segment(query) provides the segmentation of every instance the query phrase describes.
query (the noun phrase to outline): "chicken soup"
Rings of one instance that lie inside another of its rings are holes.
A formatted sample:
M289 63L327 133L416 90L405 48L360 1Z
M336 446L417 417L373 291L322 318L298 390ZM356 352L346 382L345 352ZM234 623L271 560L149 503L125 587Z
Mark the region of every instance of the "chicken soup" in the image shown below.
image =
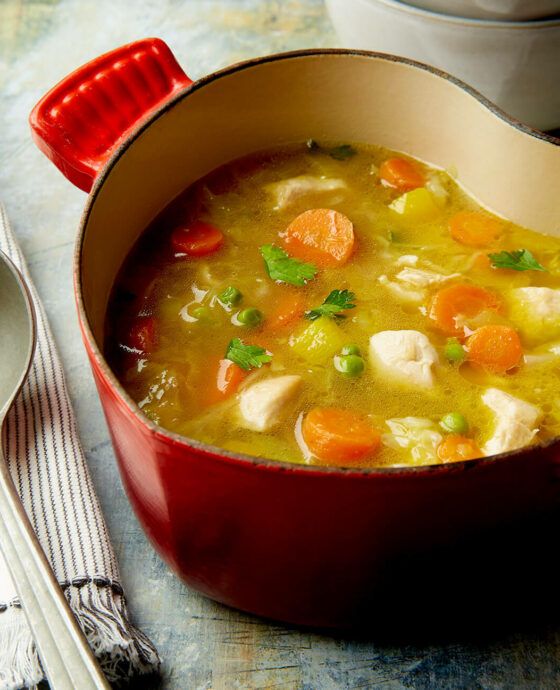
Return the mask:
M148 418L174 432L229 450L288 462L358 467L423 465L462 461L513 450L560 435L560 240L521 228L480 208L446 173L378 147L310 142L234 161L197 182L165 208L140 239L118 275L108 310L106 354L120 381Z

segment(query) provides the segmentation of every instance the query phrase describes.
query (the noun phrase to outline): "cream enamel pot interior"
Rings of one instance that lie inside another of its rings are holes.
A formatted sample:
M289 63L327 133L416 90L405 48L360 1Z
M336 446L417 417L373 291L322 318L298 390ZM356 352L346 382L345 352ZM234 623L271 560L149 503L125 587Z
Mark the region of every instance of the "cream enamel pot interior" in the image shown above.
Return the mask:
M326 0L326 6L342 46L349 48L383 51L426 62L468 82L513 117L544 130L560 127L560 90L558 86L558 75L560 68L560 15L534 21L516 22L473 19L430 11L396 0Z
M381 54L333 50L295 52L241 63L190 84L163 43L153 38L118 50L77 71L48 94L33 111L31 121L37 143L70 178L87 188L89 178L96 177L81 223L76 254L75 281L80 322L127 493L141 523L163 557L187 583L219 601L272 618L313 625L346 625L360 620L392 561L414 553L558 504L558 442L488 459L443 466L356 471L294 465L233 454L169 433L146 419L116 380L102 354L107 301L118 270L135 241L155 215L184 188L219 165L255 150L310 139L376 143L457 172L458 180L486 206L515 221L546 233L560 234L560 149L552 140L511 121L466 86L426 66ZM96 144L112 125L110 161ZM144 93L155 84L160 95L149 100ZM122 122L115 127L114 104L119 104ZM127 110L121 108L118 93L125 90Z

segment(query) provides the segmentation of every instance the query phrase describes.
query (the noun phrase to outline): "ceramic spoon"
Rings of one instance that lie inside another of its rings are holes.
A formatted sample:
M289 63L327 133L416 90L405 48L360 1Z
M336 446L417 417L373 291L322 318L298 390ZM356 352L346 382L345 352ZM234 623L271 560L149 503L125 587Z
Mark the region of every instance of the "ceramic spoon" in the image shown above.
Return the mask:
M79 628L37 539L13 484L0 444L0 546L18 593L19 598L35 639L46 675L53 690L89 690L110 688L97 664L84 636ZM0 436L6 416L27 375L33 355L36 335L34 313L29 294L21 275L4 254L0 251Z

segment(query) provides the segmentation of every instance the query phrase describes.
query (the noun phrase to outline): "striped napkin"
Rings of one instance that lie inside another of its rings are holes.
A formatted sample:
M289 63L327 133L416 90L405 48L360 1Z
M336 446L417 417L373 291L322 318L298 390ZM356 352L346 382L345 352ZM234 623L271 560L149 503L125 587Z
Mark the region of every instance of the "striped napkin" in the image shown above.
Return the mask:
M61 365L43 308L32 283L20 250L9 227L4 210L0 204L0 249L9 256L26 278L34 303L37 319L37 346L29 377L7 419L3 443L13 480L39 539L74 613L109 681L118 682L136 675L155 672L159 665L159 655L146 636L129 622L125 597L119 579L119 569L81 447ZM0 690L34 687L44 677L31 634L4 561L0 554Z

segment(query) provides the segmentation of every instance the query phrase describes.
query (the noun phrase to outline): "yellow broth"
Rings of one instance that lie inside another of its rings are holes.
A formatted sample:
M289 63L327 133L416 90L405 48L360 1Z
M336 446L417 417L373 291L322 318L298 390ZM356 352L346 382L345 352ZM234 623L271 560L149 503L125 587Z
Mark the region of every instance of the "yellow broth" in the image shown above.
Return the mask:
M438 423L448 412L460 412L469 422L469 436L482 448L496 424L495 414L481 402L481 392L492 386L538 406L543 412L535 442L560 433L559 358L548 346L560 335L552 328L549 336L532 343L520 329L526 361L505 375L491 374L468 363L448 363L444 351L448 336L439 331L428 317L431 299L443 284L426 288L420 301L401 298L391 286L410 289L395 278L410 256L418 257L416 265L443 275L461 274L445 283L470 282L504 296L511 288L533 286L560 288L559 240L504 222L501 237L482 248L466 246L451 238L447 221L460 210L479 208L448 175L418 163L436 207L425 217L409 217L388 207L403 192L380 184L379 165L395 154L378 147L360 145L340 161L331 155L328 147L311 149L303 144L230 163L189 188L156 218L132 251L118 277L108 311L106 353L121 383L150 419L169 430L225 449L284 461L332 464L305 455L297 441L298 422L312 407L338 407L360 412L384 437L378 451L356 462L333 462L360 466L438 463L438 455L416 443L405 449L392 441L387 420L412 417L431 420L434 432L447 436ZM282 245L280 235L296 216L312 208L331 208L345 214L354 224L356 243L350 260L342 266L321 269L303 288L276 282L268 276L259 248L264 244ZM233 338L265 347L272 355L272 362L250 372L240 390L265 377L284 374L300 374L303 383L278 424L266 433L250 430L239 423L238 394L209 405L207 392L215 386L217 365ZM284 329L269 331L266 319L287 294L298 292L308 310L320 305L333 288L355 292L355 308L330 321L340 344L358 344L366 366L362 376L347 378L334 369L332 353L316 361L303 356L292 344L312 321L300 317ZM369 338L378 331L412 329L426 334L439 355L433 387L424 388L386 376L369 362ZM226 239L219 250L202 257L176 257L170 247L170 233L178 224L201 218L222 230ZM345 187L327 191L308 191L280 208L269 184L303 175L344 181ZM547 271L496 270L483 261L488 253L528 249ZM128 339L134 323L149 316L155 321L156 341L150 352L140 352ZM264 314L263 324L253 328L233 323L236 311L251 306ZM216 297L230 284L243 294L242 304L228 312ZM507 310L489 316L490 322L510 323Z

